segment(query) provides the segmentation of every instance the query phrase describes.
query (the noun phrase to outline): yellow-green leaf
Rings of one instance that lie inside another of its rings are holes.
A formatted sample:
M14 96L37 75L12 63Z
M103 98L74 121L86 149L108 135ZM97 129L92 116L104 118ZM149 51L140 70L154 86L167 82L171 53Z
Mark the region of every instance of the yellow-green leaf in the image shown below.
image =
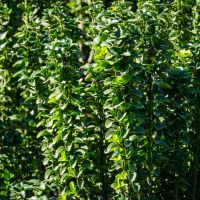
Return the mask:
M71 181L69 185L70 187L71 192L72 191L76 191L76 187L73 181Z

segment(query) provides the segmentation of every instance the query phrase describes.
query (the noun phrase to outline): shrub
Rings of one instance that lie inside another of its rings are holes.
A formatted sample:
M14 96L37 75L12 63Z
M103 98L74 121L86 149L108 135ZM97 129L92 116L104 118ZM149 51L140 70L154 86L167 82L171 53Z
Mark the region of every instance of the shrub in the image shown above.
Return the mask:
M0 6L0 61L0 110L2 114L0 118L0 199L7 199L102 199L106 200L113 199L136 199L147 200L173 199L177 200L188 199L197 200L200 193L199 188L199 102L199 10L200 6L198 1L189 0L185 1L177 0L98 1L85 0L69 1L12 1L1 1Z

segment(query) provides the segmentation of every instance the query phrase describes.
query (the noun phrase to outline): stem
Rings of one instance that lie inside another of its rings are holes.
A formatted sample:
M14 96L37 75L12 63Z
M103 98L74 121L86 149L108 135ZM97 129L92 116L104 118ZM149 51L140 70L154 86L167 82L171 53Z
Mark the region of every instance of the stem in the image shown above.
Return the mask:
M182 1L180 0L178 0L178 7L180 11L182 7Z
M78 16L81 21L80 22L78 26L83 32L84 27L83 22L82 6L82 1L80 1L82 0L78 1L79 8L79 12ZM82 53L83 50L83 43L81 40L79 43L79 48ZM84 62L83 58L81 58L78 60L82 63L84 63Z
M199 125L199 108L200 110L199 103L199 99L200 95L198 93L198 86L197 84L195 99L196 100L195 105L195 116L194 114L195 119L194 123L195 128L194 133L195 131L195 138L197 139L197 141L193 151L194 157L194 174L193 191L193 200L196 200L197 194L198 183L197 182L198 178L199 166L199 156L198 158L199 150L199 139L200 138L196 138L198 136L200 126ZM199 1L197 0L195 8L193 12L193 27L195 35L193 39L194 41L198 41L198 33L197 35L198 29L197 31L198 24L199 12L198 14L197 8ZM199 78L198 75L195 75L195 78L197 83L199 82ZM199 59L195 58L196 63L199 61L197 60Z
M106 173L105 168L106 170L106 155L104 153L105 147L104 142L105 124L105 118L103 108L100 101L98 100L102 99L102 90L98 81L96 85L97 91L97 105L100 115L99 113L100 121L99 119L100 129L100 163L100 172L102 187L102 196L103 200L108 200L108 188L105 175Z
M24 4L25 2L25 11L27 7L27 0L25 0Z
M195 163L194 162L195 167L194 172L194 176L193 191L193 196L192 200L196 200L197 185L197 183L198 169L197 170L198 162L197 157L194 153L194 157Z
M194 156L194 174L193 191L193 200L196 200L197 193L197 189L198 185L197 186L198 174L199 168L198 164L199 164L198 158L199 150L199 141L197 137L197 139L194 148L193 152ZM195 97L196 101L195 112L195 120L194 124L195 128L195 139L198 135L199 129L200 128L198 124L199 124L199 105L198 100L200 96L196 93Z
M92 62L93 54L94 54L94 50L91 50L89 55L88 60L87 62L90 63Z
M175 200L178 200L179 198L179 193L178 182L176 181L175 194Z
M147 152L148 172L149 183L148 194L151 199L152 195L152 173L153 169L152 167L152 163L153 141L153 137L152 139L153 131L153 102L154 98L152 89L153 85L153 78L155 69L154 65L155 61L154 59L155 55L155 50L153 46L151 38L150 37L151 44L146 53L146 60L145 64L150 65L154 68L151 69L151 71L146 72L147 80L148 78L147 97L147 102L146 106L147 112L147 118L146 123L148 130L147 128L146 137L148 142L147 147ZM144 46L147 47L148 47L146 38L145 40L144 38ZM144 28L144 36L146 30ZM146 24L144 24L144 27L146 27Z
M147 95L148 99L148 106L147 104L148 108L147 107L148 111L148 120L147 122L149 129L147 132L148 147L146 148L148 148L147 152L148 156L148 160L149 174L149 179L150 187L149 193L150 197L152 194L152 173L151 173L153 169L152 168L152 138L153 130L152 132L153 127L152 120L153 120L152 111L152 106L153 108L152 102L153 98L152 87L152 75L150 74L148 75L149 81L149 86Z

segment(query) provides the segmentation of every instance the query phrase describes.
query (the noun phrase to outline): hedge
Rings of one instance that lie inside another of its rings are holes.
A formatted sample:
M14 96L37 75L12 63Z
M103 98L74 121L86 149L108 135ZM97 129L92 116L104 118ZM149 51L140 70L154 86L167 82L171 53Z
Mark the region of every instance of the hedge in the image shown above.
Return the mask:
M86 0L56 1L30 0L11 1L1 0L0 5L0 165L0 199L5 200L10 199L51 200L55 199L100 200L166 200L170 199L179 200L198 200L200 195L200 165L200 138L199 134L200 126L200 107L199 103L200 91L200 33L199 18L200 4L199 0L152 0L116 1Z

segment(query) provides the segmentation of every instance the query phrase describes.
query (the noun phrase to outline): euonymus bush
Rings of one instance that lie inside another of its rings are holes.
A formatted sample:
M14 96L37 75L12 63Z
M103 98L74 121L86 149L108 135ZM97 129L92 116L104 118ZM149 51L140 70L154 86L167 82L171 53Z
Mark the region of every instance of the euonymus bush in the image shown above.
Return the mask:
M0 159L0 199L58 199L62 200L71 199L83 200L87 199L118 200L134 199L141 200L195 200L199 199L200 193L199 171L200 153L199 145L200 113L199 101L200 91L200 55L199 20L200 2L196 0L159 0L111 1L75 0L65 1L57 0L53 1L33 0L10 1L2 0L0 4Z

